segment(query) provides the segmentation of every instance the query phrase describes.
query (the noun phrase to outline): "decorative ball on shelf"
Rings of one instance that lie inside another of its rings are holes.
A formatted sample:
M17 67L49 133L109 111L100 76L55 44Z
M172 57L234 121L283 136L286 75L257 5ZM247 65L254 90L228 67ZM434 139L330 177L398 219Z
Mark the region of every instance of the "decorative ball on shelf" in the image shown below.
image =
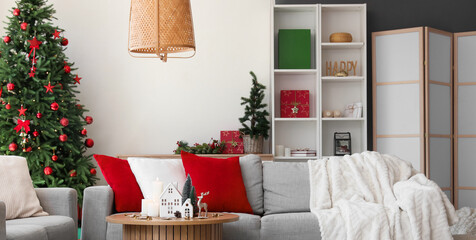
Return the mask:
M43 117L42 113L38 112L36 115L37 118L40 119Z
M9 36L5 36L3 39L4 42L6 43L10 43L11 41L11 37Z
M58 160L58 156L56 155L52 155L51 159L53 159L51 160L56 162Z
M19 16L20 14L20 9L17 8L13 10L13 15L15 16Z
M24 22L23 23L22 22L20 26L21 30L26 31L28 26L28 23Z
M8 83L7 86L7 90L9 91L13 91L15 88L15 84L11 83Z
M70 121L66 118L62 118L60 121L60 124L65 127L68 126L69 122Z
M90 172L92 175L96 175L97 173L96 169L92 168L91 167Z
M39 136L39 132L35 130L32 134L34 137L38 137Z
M56 111L60 108L59 107L58 103L54 102L50 105L51 110Z
M8 111L9 110L11 109L11 105L10 104L6 104L5 107Z
M9 144L9 151L13 152L17 150L18 147L17 144L12 142L13 143Z
M53 173L53 169L50 167L48 166L44 168L44 174L47 175L51 175Z
M94 145L94 141L91 139L89 138L85 140L85 146L89 148L92 148Z
M69 176L72 177L76 177L77 175L77 174L76 170L73 170L69 171Z
M59 136L59 140L62 142L66 142L68 138L66 134L63 134Z
M342 115L341 111L337 110L334 110L333 115L335 118L341 117Z
M65 64L64 69L65 73L70 73L71 71L71 70L70 66L66 65Z
M87 135L87 131L84 127L81 131L81 133L84 137L85 136Z
M87 124L92 124L93 122L93 118L91 116L87 116L86 115L85 120Z
M67 46L69 42L67 38L63 38L61 42L61 45L66 46Z
M330 118L334 117L333 112L328 110L324 110L326 111L323 111L323 117L326 118Z

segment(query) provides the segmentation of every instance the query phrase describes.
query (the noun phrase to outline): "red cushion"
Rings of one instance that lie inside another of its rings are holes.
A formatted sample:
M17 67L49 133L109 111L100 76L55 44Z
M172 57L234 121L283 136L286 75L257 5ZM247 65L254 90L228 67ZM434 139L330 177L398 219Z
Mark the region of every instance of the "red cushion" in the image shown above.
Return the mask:
M94 156L102 172L105 179L114 192L116 212L141 212L141 199L143 199L143 195L127 160L125 160L103 155L94 155Z
M248 201L239 163L239 157L234 157L226 159L222 159L205 157L200 157L190 153L182 151L181 155L186 174L191 174L192 182L196 189L197 196L200 196L200 193L210 191L209 195L204 197L203 202L208 203L208 211L217 212L232 212L253 213L252 209Z

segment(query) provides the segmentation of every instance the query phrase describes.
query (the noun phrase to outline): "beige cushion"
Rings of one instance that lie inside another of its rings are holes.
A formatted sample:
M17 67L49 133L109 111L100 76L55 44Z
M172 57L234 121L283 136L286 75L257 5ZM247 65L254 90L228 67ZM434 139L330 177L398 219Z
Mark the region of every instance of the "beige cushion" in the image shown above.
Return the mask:
M6 219L24 218L34 216L45 216L49 213L44 212L41 206L38 198L35 192L29 173L27 162L24 157L12 156L0 156L0 200L4 202L6 206Z

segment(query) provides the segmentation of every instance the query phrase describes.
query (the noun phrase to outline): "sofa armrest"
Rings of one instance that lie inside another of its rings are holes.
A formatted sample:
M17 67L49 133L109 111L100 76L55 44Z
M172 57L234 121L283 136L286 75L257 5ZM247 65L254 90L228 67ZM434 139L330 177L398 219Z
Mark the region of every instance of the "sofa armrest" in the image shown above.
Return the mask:
M72 217L74 221L77 225L78 214L78 210L77 203L78 199L76 190L71 188L35 188L36 193L38 197L43 210L52 215L57 215Z
M85 189L84 193L83 202L82 222L81 229L81 240L105 240L107 231L107 223L105 219L108 216L114 213L114 193L112 189L108 186L93 186Z
M6 240L6 207L3 201L0 201L0 240Z

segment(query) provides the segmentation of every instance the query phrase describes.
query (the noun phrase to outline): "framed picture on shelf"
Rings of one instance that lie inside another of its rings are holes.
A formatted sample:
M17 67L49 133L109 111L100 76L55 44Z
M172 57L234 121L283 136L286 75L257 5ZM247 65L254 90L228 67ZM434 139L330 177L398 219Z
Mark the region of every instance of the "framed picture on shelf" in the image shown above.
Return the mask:
M349 132L335 132L334 135L334 154L335 156L339 156L350 155L352 151L351 150L351 133Z

